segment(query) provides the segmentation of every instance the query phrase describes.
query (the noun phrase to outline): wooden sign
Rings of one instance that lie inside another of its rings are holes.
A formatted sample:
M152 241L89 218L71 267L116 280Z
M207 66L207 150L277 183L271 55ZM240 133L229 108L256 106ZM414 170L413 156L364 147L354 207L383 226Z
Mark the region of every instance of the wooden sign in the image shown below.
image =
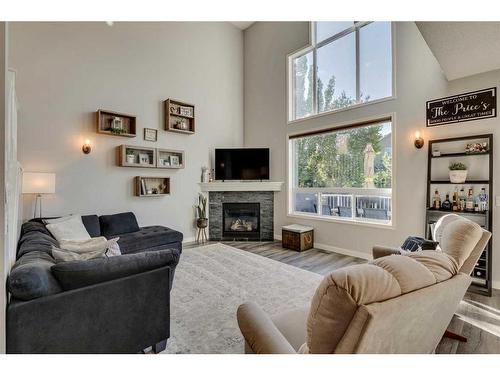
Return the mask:
M489 118L497 116L496 109L497 102L496 87L453 96L434 100L426 102L426 126L430 127L447 124Z

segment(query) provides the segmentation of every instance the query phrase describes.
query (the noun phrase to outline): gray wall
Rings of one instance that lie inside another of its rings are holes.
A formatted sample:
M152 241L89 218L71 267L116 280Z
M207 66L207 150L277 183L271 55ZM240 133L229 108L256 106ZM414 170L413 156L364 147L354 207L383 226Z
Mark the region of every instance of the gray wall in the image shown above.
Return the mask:
M115 23L111 28L103 22L93 23L14 23L11 27L11 67L17 68L17 90L19 101L19 159L25 171L56 172L56 194L44 198L44 215L59 215L73 213L89 213L106 214L129 210L135 212L141 225L166 225L183 232L186 238L194 238L194 205L196 201L202 166L208 165L214 147L241 146L243 141L243 33L228 23L174 23ZM121 144L132 144L186 150L186 168L178 171L120 168L115 165L115 147ZM197 128L195 136L164 132L162 101L168 98L180 99L196 105ZM133 139L95 134L94 112L100 108L137 115L138 135ZM133 176L171 176L171 196L139 199L133 196ZM159 129L157 143L143 141L143 127ZM32 216L33 196L25 196L24 201L24 219ZM91 155L84 155L81 150L84 138L90 138L93 148Z
M0 22L0 135L0 196L4 198L5 192L5 182L4 178L5 174L5 131L6 109L6 91L7 57L7 26L6 22ZM5 203L0 204L0 290L0 353L5 353L5 308L7 300L5 282L8 272L10 262L8 258L8 252L5 246Z
M423 234L425 208L427 144L421 151L413 147L414 131L420 130L426 140L487 132L492 132L500 136L499 118L470 122L464 125L451 125L425 129L425 102L445 95L498 85L500 81L500 73L496 72L448 83L443 74L439 65L413 22L403 22L395 24L395 38L396 98L385 102L377 103L301 121L287 125L286 67L288 54L307 45L309 41L308 23L258 22L245 31L245 146L270 146L272 162L271 175L272 180L287 182L287 188L275 196L275 234L280 233L280 226L291 223L299 223L313 226L315 230L315 242L322 248L360 256L369 257L373 244L400 245L409 234ZM334 126L391 113L395 113L394 128L395 145L393 165L395 182L393 188L394 210L394 226L389 228L347 223L330 222L291 217L287 215L288 180L287 135ZM500 263L499 240L495 239L493 252L496 286L500 288ZM497 146L495 164L500 162L500 153ZM500 194L500 187L496 182L495 194ZM500 218L496 212L495 219L497 223Z

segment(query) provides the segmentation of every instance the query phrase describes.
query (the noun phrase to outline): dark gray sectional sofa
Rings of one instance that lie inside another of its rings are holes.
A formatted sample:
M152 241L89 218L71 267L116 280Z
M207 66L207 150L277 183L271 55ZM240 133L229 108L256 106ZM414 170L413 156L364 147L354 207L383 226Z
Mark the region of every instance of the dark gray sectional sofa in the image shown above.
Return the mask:
M170 334L169 327L170 290L172 286L175 269L182 251L182 233L162 226L138 227L134 213L99 216L95 215L82 216L82 220L91 237L104 236L108 238L120 237L119 244L123 256L57 263L51 255L52 246L59 246L41 220L33 220L23 224L17 251L17 260L10 273L7 283L11 297L7 309L7 353L136 353L152 345L155 352L163 350Z

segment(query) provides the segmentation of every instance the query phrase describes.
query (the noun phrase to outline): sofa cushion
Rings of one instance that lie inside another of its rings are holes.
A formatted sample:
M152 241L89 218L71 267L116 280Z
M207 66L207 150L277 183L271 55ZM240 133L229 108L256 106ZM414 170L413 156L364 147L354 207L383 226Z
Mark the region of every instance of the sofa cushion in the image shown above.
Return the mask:
M55 263L54 259L48 254L42 251L31 251L20 258L14 265L9 275L7 283L9 291L14 298L21 300L29 300L57 293L62 290L58 282L54 277L50 269Z
M181 242L183 238L183 234L179 232L163 226L149 226L142 228L138 231L131 233L121 234L118 243L119 243L122 254L129 254L144 251L156 247L166 245L173 243Z
M101 230L101 234L109 239L109 238L127 233L131 233L139 231L139 227L135 215L131 212L122 213L111 215L104 215L99 217L100 224Z
M101 232L99 219L97 215L83 215L85 216L81 216L82 220L83 223L87 231L91 237L99 237L101 236Z
M118 256L109 258L99 258L82 261L74 261L59 263L51 267L52 271L64 290L71 290L128 276L166 266L172 266L174 269L179 260L180 252L176 250L162 250L160 251L148 252Z
M30 252L35 251L39 251L44 252L50 255L52 250L52 246L58 246L58 242L45 230L29 230L33 226L27 226L28 223L23 224L23 228L28 228L28 230L22 230L21 236L18 244L17 259Z

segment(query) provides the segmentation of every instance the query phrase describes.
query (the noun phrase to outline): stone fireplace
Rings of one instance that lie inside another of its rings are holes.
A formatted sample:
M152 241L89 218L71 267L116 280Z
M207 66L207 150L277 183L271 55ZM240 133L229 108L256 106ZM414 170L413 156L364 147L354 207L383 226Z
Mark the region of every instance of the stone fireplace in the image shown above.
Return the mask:
M274 221L273 215L274 195L272 191L209 191L209 236L210 240L236 240L240 239L253 240L274 240L274 235L273 229Z

